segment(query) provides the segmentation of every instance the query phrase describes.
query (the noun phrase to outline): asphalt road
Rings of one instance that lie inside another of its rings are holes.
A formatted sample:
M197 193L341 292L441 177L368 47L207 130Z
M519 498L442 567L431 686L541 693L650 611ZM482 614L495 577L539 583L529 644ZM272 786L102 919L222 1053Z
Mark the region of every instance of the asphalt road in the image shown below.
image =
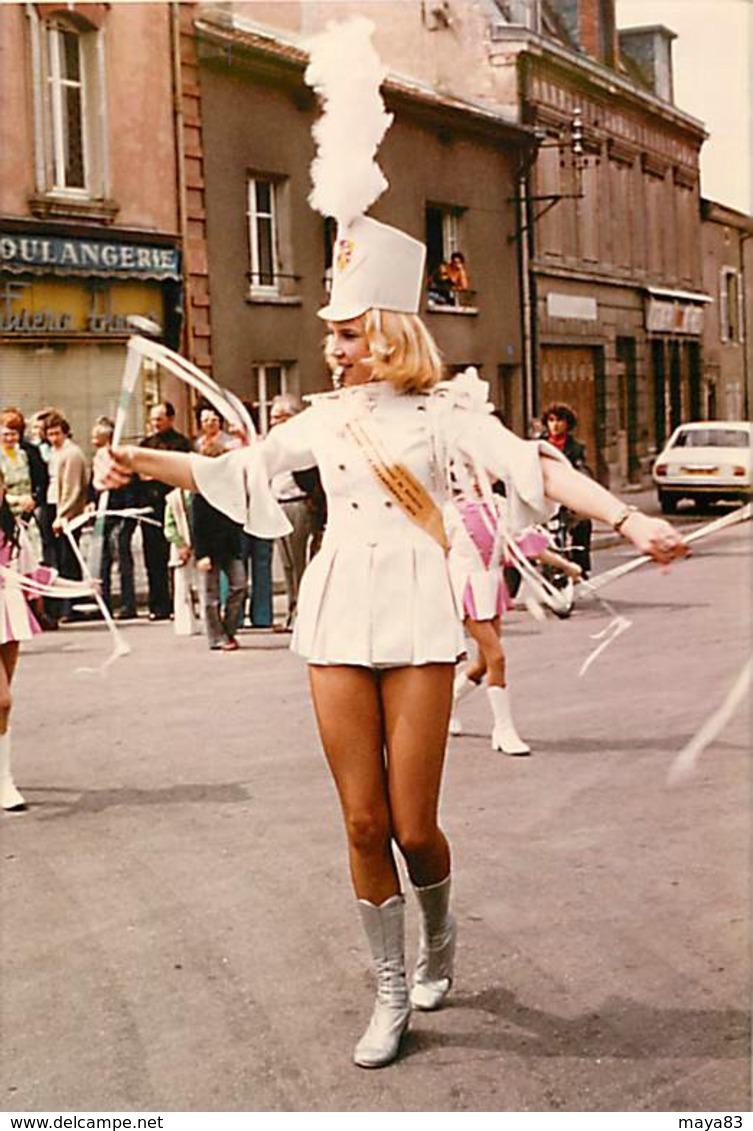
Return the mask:
M242 652L210 655L202 639L176 639L169 625L135 624L125 630L134 651L101 676L78 670L100 664L110 649L103 626L71 626L26 645L18 673L13 727L16 776L32 807L2 818L2 1107L14 1111L745 1111L749 1109L750 716L739 710L683 786L667 787L672 759L723 700L750 653L751 524L720 535L670 571L642 568L604 592L632 626L581 679L576 673L609 619L599 607L582 605L569 621L538 625L523 612L511 613L505 628L516 721L536 752L527 760L490 752L488 712L480 692L461 707L468 733L450 743L442 813L453 844L460 940L456 985L446 1010L416 1017L397 1064L373 1073L351 1066L351 1050L372 1009L372 982L347 875L337 802L317 746L303 664L286 650L286 636L242 634ZM598 554L598 569L625 559L620 549ZM415 947L415 911L409 898L409 954Z

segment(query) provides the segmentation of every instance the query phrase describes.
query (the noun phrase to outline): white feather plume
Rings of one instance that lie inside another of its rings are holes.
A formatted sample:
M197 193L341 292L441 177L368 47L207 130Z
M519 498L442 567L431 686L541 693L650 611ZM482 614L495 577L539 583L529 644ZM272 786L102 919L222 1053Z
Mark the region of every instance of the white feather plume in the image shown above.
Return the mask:
M318 148L311 169L313 188L309 198L310 205L323 215L335 218L339 225L346 227L357 217L363 214L389 185L374 157L378 147L394 117L385 110L379 88L387 73L371 41L374 25L362 16L340 23L330 23L325 31L312 38L308 45L310 59L304 79L321 98L323 113L311 130Z

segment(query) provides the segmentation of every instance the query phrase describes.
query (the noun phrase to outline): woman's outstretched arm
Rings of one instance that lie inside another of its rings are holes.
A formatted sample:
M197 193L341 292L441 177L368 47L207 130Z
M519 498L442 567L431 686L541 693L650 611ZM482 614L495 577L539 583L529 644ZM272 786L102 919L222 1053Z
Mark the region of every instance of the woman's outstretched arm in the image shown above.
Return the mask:
M665 564L688 553L688 548L681 535L665 520L648 516L634 509L625 518L625 505L620 499L598 483L575 470L569 465L542 454L541 461L544 489L547 496L579 514L612 525L619 522L619 532L634 544L638 550L660 563Z
M158 450L127 445L116 449L108 448L99 449L94 459L94 485L98 490L118 488L126 484L134 473L195 492L197 488L191 468L191 455L187 453Z

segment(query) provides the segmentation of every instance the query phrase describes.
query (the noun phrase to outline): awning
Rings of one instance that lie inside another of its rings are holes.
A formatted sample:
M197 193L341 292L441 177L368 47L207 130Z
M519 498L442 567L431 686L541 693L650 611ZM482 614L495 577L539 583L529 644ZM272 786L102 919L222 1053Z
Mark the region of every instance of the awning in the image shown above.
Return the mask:
M712 296L703 293L652 287L648 286L645 289L650 296L667 300L682 302L690 302L706 304L714 301Z

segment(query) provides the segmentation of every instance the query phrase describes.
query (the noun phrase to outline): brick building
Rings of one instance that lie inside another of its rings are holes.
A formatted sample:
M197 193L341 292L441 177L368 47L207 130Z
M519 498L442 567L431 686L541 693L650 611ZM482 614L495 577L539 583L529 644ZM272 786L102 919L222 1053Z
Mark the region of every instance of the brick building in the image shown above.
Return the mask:
M131 315L140 315L160 324L164 341L179 346L182 299L181 229L173 104L173 38L171 5L47 4L0 5L0 107L0 362L3 404L17 404L27 415L45 404L59 405L70 418L76 437L87 445L93 417L116 408ZM152 372L133 399L128 431L140 435L148 401L164 393L180 400L182 392Z

